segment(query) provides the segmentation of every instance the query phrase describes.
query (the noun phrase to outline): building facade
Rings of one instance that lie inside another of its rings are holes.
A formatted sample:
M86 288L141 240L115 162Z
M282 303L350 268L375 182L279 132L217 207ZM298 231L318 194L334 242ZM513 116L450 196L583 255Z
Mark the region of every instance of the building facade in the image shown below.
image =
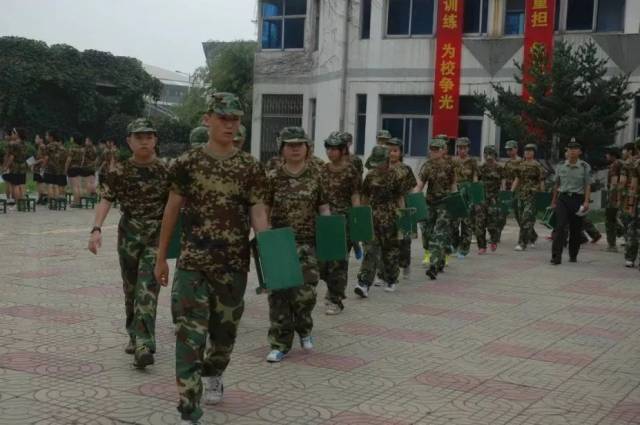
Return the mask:
M433 133L432 103L434 91L437 0L258 0L258 50L255 61L252 136L252 154L264 160L277 153L276 134L285 125L302 125L316 142L316 154L324 156L322 142L332 130L342 129L354 133L356 153L366 155L374 147L376 130L385 128L404 140L407 162L414 166L422 162L427 154L426 143ZM522 62L525 19L525 0L462 0L464 5L460 90L459 135L471 138L471 153L478 157L484 145L501 146L506 137L494 123L473 105L472 95L481 92L492 93L491 83L510 84L516 90L522 90L514 81L514 61ZM612 73L623 72L631 74L631 90L640 90L640 0L556 0L556 39L577 43L593 38ZM627 127L618 134L619 143L630 141L640 134L640 100L636 99Z

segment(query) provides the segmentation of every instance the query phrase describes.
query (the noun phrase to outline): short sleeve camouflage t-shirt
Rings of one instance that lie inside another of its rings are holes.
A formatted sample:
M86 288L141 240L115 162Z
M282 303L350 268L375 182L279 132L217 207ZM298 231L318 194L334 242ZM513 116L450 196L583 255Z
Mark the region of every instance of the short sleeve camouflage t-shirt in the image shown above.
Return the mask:
M427 189L426 198L429 203L437 202L446 196L451 192L451 188L455 180L455 167L452 161L444 158L439 159L430 159L425 162L422 167L419 174L419 179L427 185Z
M116 201L120 203L120 208L125 216L138 220L158 221L162 219L164 208L166 204L169 192L168 179L168 170L165 164L157 159L149 164L141 165L131 159L120 163L110 172L106 176L106 180L100 189L100 196L110 202Z
M268 176L268 192L267 203L271 209L271 223L273 228L292 227L298 244L315 244L315 218L321 205L330 204L323 188L321 174L317 168L308 164L299 175L294 175L288 172L284 166L270 172Z
M545 173L544 169L539 162L535 160L530 161L522 160L517 170L516 175L519 180L518 186L516 189L517 194L522 197L527 196L531 196L540 190L541 182L543 182Z
M339 169L335 169L330 163L326 163L322 168L321 176L322 178L322 185L330 206L332 214L347 214L352 205L352 196L361 192L361 178L359 173L352 165L346 165Z
M90 169L95 169L97 160L97 151L95 147L96 146L91 145L84 148L85 151L85 155L84 162L83 166Z
M70 159L69 168L80 167L83 165L84 155L85 153L84 148L80 147L81 146L74 145L67 150L67 157Z
M364 165L362 160L359 156L355 155L350 155L349 157L352 164L356 170L359 174L361 180L364 172Z
M242 151L237 151L226 157L215 156L205 145L193 149L176 159L171 168L169 178L171 191L185 198L183 210L183 230L181 242L181 251L177 267L188 270L246 272L249 268L249 259L250 207L264 203L266 193L265 178L263 170L252 156Z
M385 233L389 230L394 231L396 224L396 210L399 208L398 201L404 194L402 176L394 169L383 169L375 168L368 173L363 181L362 194L367 200L372 209L373 214L374 228L378 234L381 232Z
M402 188L403 193L408 193L412 191L415 187L417 183L415 176L412 169L407 165L403 163L399 163L394 169L399 176L401 182Z
M23 141L16 143L11 143L6 147L7 152L6 153L13 156L13 161L10 167L10 173L22 174L26 173L28 167L26 163L27 155L27 150L26 146Z
M513 182L517 176L517 172L521 163L522 163L522 159L518 157L514 159L510 159L505 162L504 169L504 176L506 183L507 190L511 190L511 185L512 187Z
M614 177L615 178L619 178L621 174L622 170L622 163L620 160L616 159L609 165L608 170L608 176L607 180L608 184L607 187L610 191L611 189L611 183Z
M491 163L489 162L484 162L479 168L479 181L484 182L485 191L485 195L488 200L496 200L499 194L501 187L501 183L504 177L504 168L496 162Z
M632 181L632 179L638 177L636 166L636 161L632 158L622 161L621 166L621 177L625 177L625 183L624 188L630 188Z
M456 178L458 183L471 182L473 181L474 177L478 175L478 165L477 160L471 157L464 158L466 159L456 158L454 159L454 163L456 167Z
M66 151L63 145L59 142L50 142L46 147L47 163L46 168L46 172L53 175L60 175L64 174L64 170L66 159Z

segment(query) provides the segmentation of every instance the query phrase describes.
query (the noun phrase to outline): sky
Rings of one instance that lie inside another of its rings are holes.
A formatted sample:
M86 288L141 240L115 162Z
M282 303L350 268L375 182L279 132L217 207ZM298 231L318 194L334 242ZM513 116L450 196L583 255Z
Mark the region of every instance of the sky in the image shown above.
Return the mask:
M174 71L189 73L206 63L201 43L208 40L229 41L243 39L256 39L256 0L7 0L0 0L0 37L9 35L41 40L50 45L64 43L81 50L91 49L109 51L116 55L136 57L145 63Z

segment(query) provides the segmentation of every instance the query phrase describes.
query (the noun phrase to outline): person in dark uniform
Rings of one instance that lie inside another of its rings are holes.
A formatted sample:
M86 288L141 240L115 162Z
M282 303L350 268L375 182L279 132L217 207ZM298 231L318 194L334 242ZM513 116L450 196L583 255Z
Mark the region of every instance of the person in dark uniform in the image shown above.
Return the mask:
M552 207L555 211L557 224L556 229L557 235L563 235L568 226L569 232L569 262L577 262L577 257L580 247L580 237L583 226L583 216L589 209L591 177L591 167L585 162L579 159L581 152L581 145L573 139L568 145L567 160L557 166L552 202ZM564 238L557 237L553 239L551 264L556 265L561 264Z

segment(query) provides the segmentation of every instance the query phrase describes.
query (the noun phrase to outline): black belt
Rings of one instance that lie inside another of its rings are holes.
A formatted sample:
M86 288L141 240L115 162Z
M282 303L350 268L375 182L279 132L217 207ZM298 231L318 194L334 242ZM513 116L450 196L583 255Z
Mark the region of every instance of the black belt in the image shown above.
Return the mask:
M577 197L584 196L584 194L582 193L563 192L562 192L560 192L560 195L564 196L573 197Z

